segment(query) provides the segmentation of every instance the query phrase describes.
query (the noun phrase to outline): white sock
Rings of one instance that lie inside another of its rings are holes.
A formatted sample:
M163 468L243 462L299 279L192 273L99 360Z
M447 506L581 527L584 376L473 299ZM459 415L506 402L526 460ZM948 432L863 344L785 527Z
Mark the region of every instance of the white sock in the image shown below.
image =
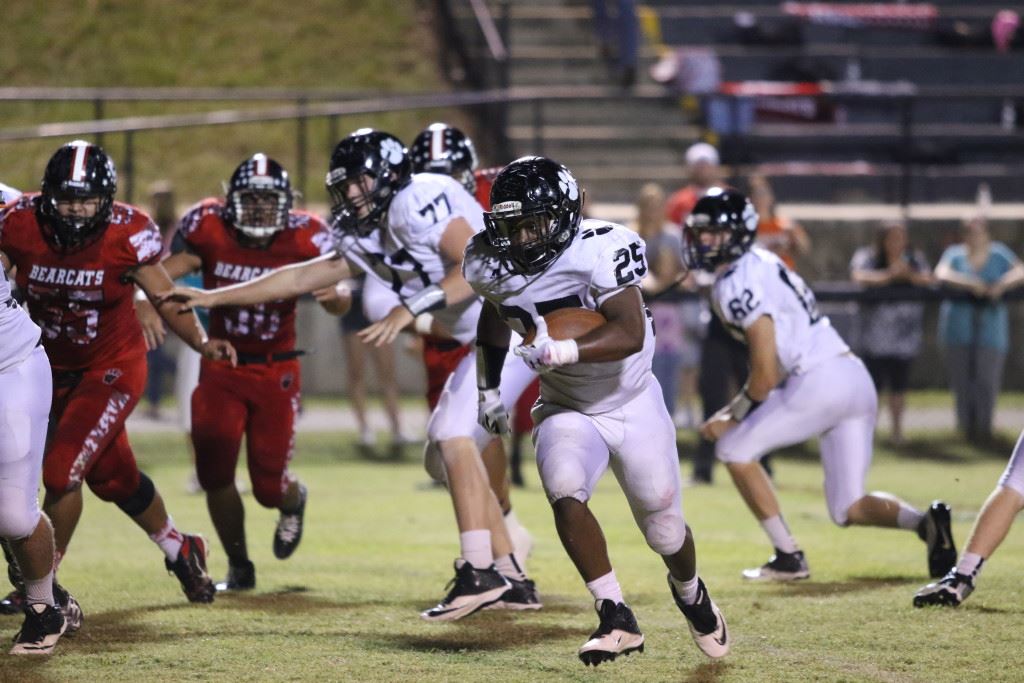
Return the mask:
M24 579L27 604L39 604L52 605L56 604L53 593L53 585L54 575L52 570L47 575L37 580Z
M696 572L690 580L681 580L669 574L669 580L682 600L684 604L691 605L696 602L698 594L698 585L699 581L698 576Z
M897 525L902 529L917 530L925 517L924 513L914 508L903 502L900 502L897 516Z
M586 583L586 587L591 593L596 601L607 599L617 603L622 603L624 600L621 587L615 575L614 569L608 573L592 581Z
M167 558L172 562L176 560L183 544L184 536L175 528L172 517L168 515L165 525L160 531L154 534L150 534L150 538L161 548Z
M770 539L774 547L783 552L788 553L798 552L799 548L796 542L781 515L777 515L772 517L762 520L760 524Z
M956 572L970 577L973 579L977 577L980 572L985 559L977 553L964 552L956 568Z
M512 554L506 554L494 560L495 567L499 573L506 577L521 581L526 580L526 575L516 562Z
M486 529L472 530L460 533L460 545L462 558L476 569L485 569L491 566L493 562L490 531Z

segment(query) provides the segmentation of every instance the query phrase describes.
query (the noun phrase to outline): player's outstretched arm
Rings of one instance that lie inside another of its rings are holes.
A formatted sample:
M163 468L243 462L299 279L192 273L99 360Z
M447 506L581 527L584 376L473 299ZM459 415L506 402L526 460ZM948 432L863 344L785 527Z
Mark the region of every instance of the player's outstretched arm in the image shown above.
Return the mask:
M478 411L478 422L491 434L501 434L508 431L508 414L500 397L499 389L502 370L509 346L510 332L492 302L484 301L478 322L476 354L477 366L477 383L479 392Z
M237 353L229 341L208 338L204 329L195 314L180 315L176 304L166 299L156 303L157 309L167 326L187 344L205 357L214 360L229 360L233 365L237 364ZM174 284L160 263L138 267L128 275L152 300L156 291L168 291Z
M182 304L181 310L188 310L194 307L244 306L297 297L334 284L353 275L346 260L330 253L298 264L281 267L253 280L211 290L205 290L188 287L169 287L159 293L158 301L162 303L166 301Z
M162 344L166 336L166 330L161 316L146 294L141 290L136 290L135 311L141 325L148 350L154 350ZM172 280L180 277L201 267L201 259L196 255L186 252L180 252L165 259L161 262L168 275Z

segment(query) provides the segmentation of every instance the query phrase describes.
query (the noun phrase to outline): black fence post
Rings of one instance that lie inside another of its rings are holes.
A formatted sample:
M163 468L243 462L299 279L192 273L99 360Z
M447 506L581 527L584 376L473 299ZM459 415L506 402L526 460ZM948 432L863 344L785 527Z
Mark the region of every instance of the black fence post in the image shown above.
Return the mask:
M306 203L307 175L306 169L307 161L307 120L306 113L307 101L304 97L298 100L299 114L297 120L297 171L296 175L298 188L300 194L299 199L300 205L304 207Z
M104 117L104 99L98 97L93 100L94 120L102 120ZM103 145L104 137L103 133L97 133L95 138L96 144L102 147Z
M133 130L125 131L123 172L125 177L124 194L124 201L129 204L133 203L134 180L134 157Z

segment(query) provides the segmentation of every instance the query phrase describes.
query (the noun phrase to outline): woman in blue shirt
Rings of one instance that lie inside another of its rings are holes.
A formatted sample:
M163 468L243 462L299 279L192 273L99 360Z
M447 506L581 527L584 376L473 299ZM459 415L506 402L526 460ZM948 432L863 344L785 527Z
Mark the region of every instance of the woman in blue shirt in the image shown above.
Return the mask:
M970 300L944 301L940 309L939 340L945 350L951 385L955 396L958 427L970 441L986 441L991 437L992 421L996 398L1000 389L1004 364L1009 343L1008 316L1006 306L1000 299L1008 289L1024 281L1024 264L1004 243L991 241L985 217L977 216L965 221L963 229L964 242L947 247L936 267L935 275L941 283L970 292L973 296Z

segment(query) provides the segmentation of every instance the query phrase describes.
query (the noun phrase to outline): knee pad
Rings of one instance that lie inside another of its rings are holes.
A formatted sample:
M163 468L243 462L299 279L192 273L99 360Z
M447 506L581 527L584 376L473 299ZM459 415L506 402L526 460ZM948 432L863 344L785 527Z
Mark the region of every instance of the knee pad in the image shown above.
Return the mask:
M660 555L669 556L679 551L685 541L686 535L686 526L681 513L674 511L662 511L647 516L643 522L643 531L645 539L650 548Z
M0 505L0 537L11 540L18 540L26 538L32 534L38 525L41 515L34 493L30 496L3 496L3 501Z
M156 492L155 486L148 476L140 472L138 485L133 494L119 500L114 501L117 506L130 517L135 517L141 514L148 508L155 498ZM91 486L92 490L100 497L107 500L101 493L101 487L106 487L103 493L109 495L118 488L118 482L112 481L96 486Z
M835 504L831 502L828 503L828 509L830 517L837 526L844 527L849 526L849 510L856 501L848 504L845 503Z
M260 505L266 508L274 509L279 508L283 499L284 487L280 477L269 476L258 473L253 473L252 478L252 488L253 496Z
M428 440L424 449L424 467L429 476L435 481L442 484L447 484L447 476L445 467L440 449L436 442Z

